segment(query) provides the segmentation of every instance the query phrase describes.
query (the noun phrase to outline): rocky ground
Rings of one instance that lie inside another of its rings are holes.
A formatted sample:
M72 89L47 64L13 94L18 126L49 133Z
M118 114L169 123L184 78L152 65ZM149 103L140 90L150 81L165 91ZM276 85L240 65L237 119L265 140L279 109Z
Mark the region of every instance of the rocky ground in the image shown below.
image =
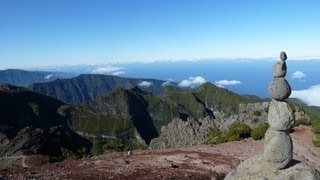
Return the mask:
M4 158L0 161L0 179L223 179L226 174L244 160L255 155L263 153L263 140L257 141L248 139L243 141L227 143L212 146L208 145L202 145L183 148L177 148L158 150L142 150L129 152L111 153L105 155L79 160L58 162L49 164L49 163L39 166L40 162L46 162L46 158L37 156L25 157L14 157L16 161L10 161ZM291 134L294 146L294 160L302 161L320 171L320 148L313 147L311 142L313 137L310 127L302 126L294 128L295 132Z

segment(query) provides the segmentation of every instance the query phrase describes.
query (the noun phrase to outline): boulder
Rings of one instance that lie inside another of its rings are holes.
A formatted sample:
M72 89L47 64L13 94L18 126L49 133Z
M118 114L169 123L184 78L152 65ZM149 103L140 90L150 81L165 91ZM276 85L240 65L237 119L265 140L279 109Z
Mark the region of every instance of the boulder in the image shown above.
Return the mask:
M293 153L293 147L291 138L287 132L282 131L278 131L271 128L269 128L266 133L265 135L264 148L264 159L271 164L273 168L278 169L282 169L288 166L292 159Z
M269 107L268 118L268 122L270 126L271 127L276 130L288 131L286 130L288 130L293 126L294 122L293 112L290 106L287 102L272 100Z
M273 65L272 73L274 77L285 77L287 72L286 62L284 61L278 61L277 63Z
M289 84L286 79L282 78L274 78L270 83L268 89L269 94L273 99L277 100L282 101L288 98L291 94L291 88Z
M243 162L235 169L228 174L225 178L225 180L302 180L300 179L307 180L320 180L320 172L315 169L301 162L295 161L286 169L280 170L274 169L272 165L265 161L261 155L255 156L248 159Z

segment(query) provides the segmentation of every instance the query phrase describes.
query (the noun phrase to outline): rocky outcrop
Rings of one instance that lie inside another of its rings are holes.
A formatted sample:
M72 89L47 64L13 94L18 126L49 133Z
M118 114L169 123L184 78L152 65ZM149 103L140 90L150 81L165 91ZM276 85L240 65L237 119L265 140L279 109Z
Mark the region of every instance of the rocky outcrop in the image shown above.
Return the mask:
M228 129L228 128L232 123L237 122L241 122L246 124L253 128L260 126L265 123L267 123L268 119L269 106L271 102L259 102L255 103L239 104L239 113L230 116L222 111L213 111L214 117L215 115L214 123L216 128L218 128L223 131L224 130ZM293 110L293 114L292 118L296 120L303 118L308 120L309 119L310 119L308 115L301 109L298 107L294 105L293 107L292 105Z
M223 131L227 129L232 123L237 122L242 122L250 126L251 127L256 127L261 125L266 122L267 122L267 116L268 112L269 102L259 102L257 103L239 104L239 113L229 116L225 113L221 111L212 111L215 116L215 118L214 123L216 128L218 128Z
M256 127L261 125L267 121L267 117L269 102L260 102L262 103L257 103L239 104L239 113L229 116L225 112L221 111L213 111L214 116L215 118L208 117L199 120L189 119L186 121L179 119L175 119L170 123L168 125L161 128L160 136L152 140L149 147L152 149L157 149L175 147L179 147L197 144L201 144L206 139L209 129L214 127L219 129L223 131L227 129L233 122L242 122L247 124L252 127Z
M162 127L159 137L152 140L150 144L150 148L155 149L174 147L180 147L195 144L201 144L206 137L209 128L214 127L219 129L223 131L227 130L230 125L235 122L241 122L246 124L253 128L260 126L268 121L268 113L270 102L259 102L257 103L239 104L239 113L230 116L226 113L222 111L213 111L215 119L210 118L208 117L203 120L196 121L191 119L184 121L180 119L174 119L171 123L166 126ZM295 106L294 109L294 116L291 118L309 118L304 111ZM292 126L292 124L289 125Z
M207 118L198 121L193 119L188 119L187 121L183 121L180 119L175 119L170 123L166 126L161 127L161 134L159 137L152 140L149 147L152 149L158 149L176 147L181 147L191 145L202 144L206 137L209 129L213 127L214 127L214 125L213 120L209 118Z

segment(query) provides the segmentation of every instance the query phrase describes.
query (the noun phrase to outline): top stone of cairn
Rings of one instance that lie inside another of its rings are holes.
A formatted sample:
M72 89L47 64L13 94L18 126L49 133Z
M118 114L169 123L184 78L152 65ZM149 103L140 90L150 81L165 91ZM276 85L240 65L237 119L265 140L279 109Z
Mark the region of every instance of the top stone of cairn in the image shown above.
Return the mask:
M280 58L283 62L284 61L287 59L287 56L285 52L283 50L280 54Z

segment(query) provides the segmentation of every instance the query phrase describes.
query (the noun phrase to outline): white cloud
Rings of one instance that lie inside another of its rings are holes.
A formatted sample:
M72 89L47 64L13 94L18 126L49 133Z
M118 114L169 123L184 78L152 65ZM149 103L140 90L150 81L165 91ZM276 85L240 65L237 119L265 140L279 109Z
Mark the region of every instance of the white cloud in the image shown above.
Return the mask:
M296 71L292 74L292 78L295 79L302 79L306 77L306 73L305 75L304 73L300 71Z
M140 85L138 86L145 87L150 87L152 84L152 82L147 81L143 81L137 85Z
M92 74L105 74L118 75L125 74L124 68L122 67L110 66L106 66L104 67L100 67L91 71Z
M195 76L197 77L190 77L187 79L181 81L178 85L178 86L183 87L187 87L194 88L199 86L206 82L206 81L203 77L199 76Z
M162 84L163 87L171 85L171 82L169 81L167 81Z
M115 71L117 72L113 72L112 75L118 76L119 75L125 74L125 71Z
M236 80L218 80L220 81L216 81L215 84L220 87L228 86L233 85L243 84L241 83L243 82Z
M317 85L313 86L312 86L307 89L303 90L293 90L291 96L289 97L293 98L297 98L309 105L312 106L320 106L320 84Z
M167 86L170 86L172 81L174 81L172 79L169 79L161 85L164 87Z
M50 79L55 75L52 74L48 74L50 75L47 75L43 78L49 80Z

